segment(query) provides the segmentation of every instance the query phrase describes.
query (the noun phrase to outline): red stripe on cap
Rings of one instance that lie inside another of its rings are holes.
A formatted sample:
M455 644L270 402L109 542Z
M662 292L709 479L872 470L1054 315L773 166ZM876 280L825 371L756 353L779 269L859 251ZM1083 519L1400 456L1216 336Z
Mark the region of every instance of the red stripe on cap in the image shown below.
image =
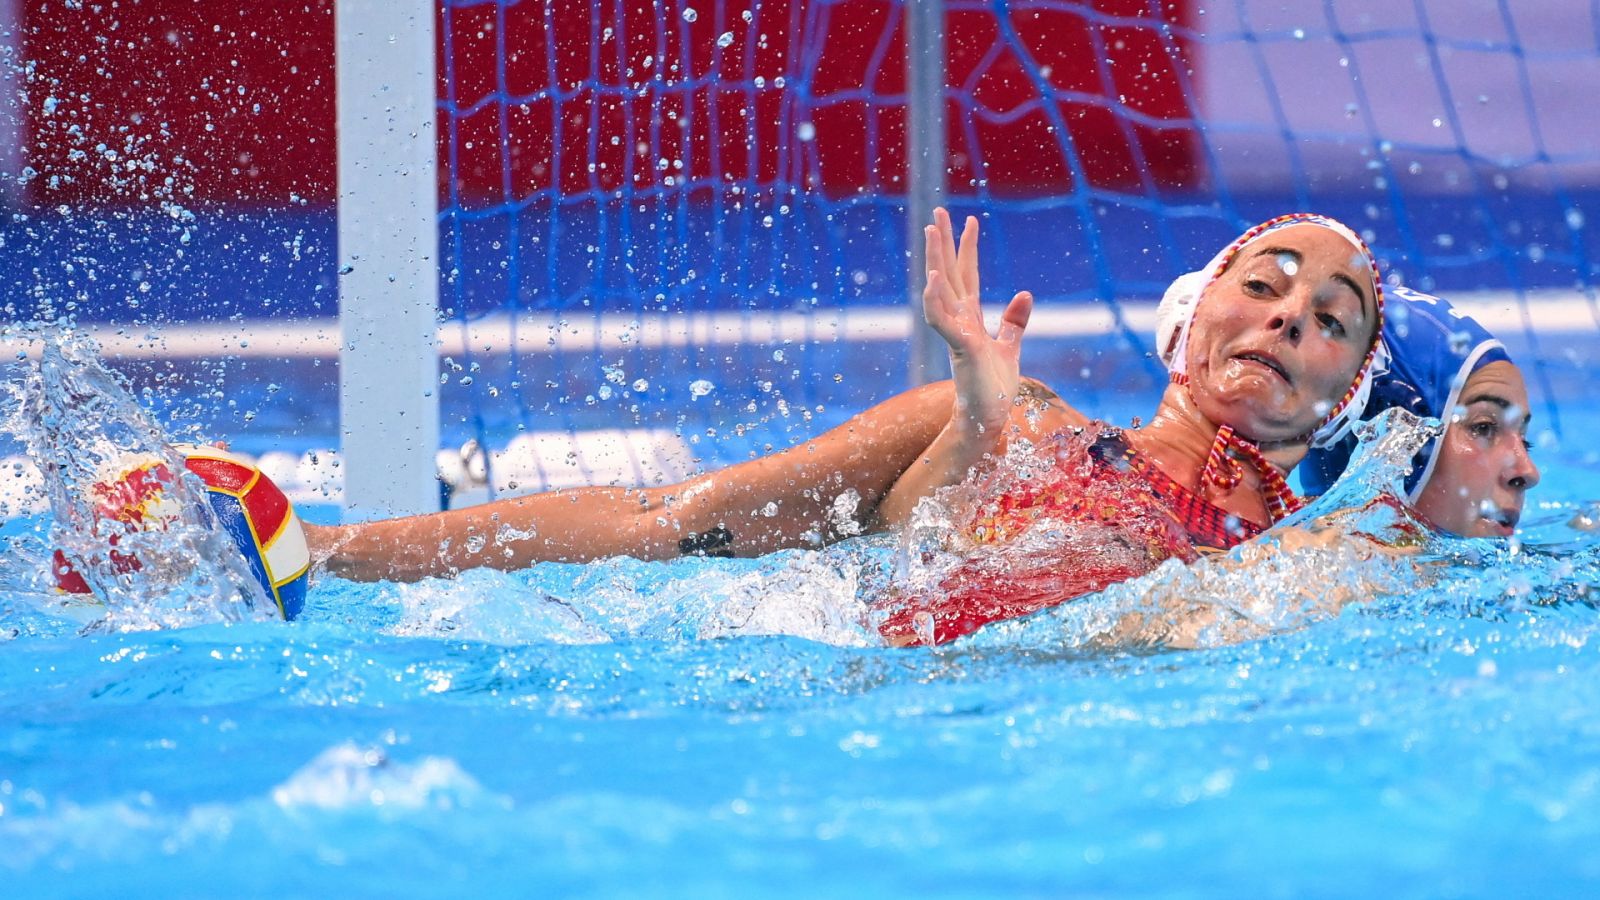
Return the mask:
M60 549L56 549L53 554L52 570L57 588L64 592L78 594L86 594L91 593L91 589L81 574L76 571Z

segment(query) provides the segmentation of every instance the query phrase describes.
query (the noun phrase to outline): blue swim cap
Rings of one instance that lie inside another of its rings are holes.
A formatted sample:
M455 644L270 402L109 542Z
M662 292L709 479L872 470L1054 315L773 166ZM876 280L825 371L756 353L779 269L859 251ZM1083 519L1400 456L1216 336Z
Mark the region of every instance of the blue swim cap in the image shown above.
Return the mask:
M1469 375L1488 363L1511 360L1501 343L1475 320L1459 312L1444 299L1399 287L1389 289L1390 304L1383 323L1383 338L1390 350L1389 371L1377 375L1363 418L1370 419L1388 408L1401 407L1418 415L1448 420ZM1346 467L1356 442L1348 437L1333 446L1311 450L1298 469L1303 490L1308 494L1320 494L1329 488ZM1436 463L1440 442L1432 440L1419 454L1405 483L1408 501L1415 503Z

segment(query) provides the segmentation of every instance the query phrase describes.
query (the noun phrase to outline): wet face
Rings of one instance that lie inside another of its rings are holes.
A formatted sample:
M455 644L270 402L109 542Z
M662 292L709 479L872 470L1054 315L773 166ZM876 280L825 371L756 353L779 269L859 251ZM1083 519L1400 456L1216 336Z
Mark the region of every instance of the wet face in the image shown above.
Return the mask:
M1457 534L1477 537L1510 536L1521 514L1527 491L1539 482L1539 470L1529 456L1526 434L1529 420L1527 391L1519 369L1510 362L1493 362L1472 373L1461 392L1459 406L1449 415L1433 473L1418 499L1417 509L1438 527Z
M1313 224L1301 224L1273 231L1241 250L1225 273L1208 287L1196 307L1187 352L1190 391L1203 414L1212 422L1231 425L1243 435L1259 442L1296 440L1319 426L1353 383L1371 345L1377 325L1373 274L1363 254L1335 231Z

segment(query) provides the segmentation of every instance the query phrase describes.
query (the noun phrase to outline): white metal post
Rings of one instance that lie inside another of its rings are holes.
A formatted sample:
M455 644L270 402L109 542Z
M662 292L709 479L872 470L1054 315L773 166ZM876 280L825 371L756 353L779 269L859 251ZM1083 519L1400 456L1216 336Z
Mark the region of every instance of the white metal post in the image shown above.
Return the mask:
M437 334L438 275L435 23L434 0L338 0L336 7L336 48L338 175L338 246L341 332L340 374L346 522L439 509L435 455L439 446Z
M948 354L943 340L925 323L922 310L922 292L925 282L925 255L924 226L931 222L934 208L944 203L948 175L945 114L946 61L943 0L905 0L907 45L907 190L906 194L907 236L907 285L912 320L909 380L913 386L949 376Z
M21 98L25 96L24 88L31 90L22 77L25 61L22 56L24 44L22 0L0 0L0 173L6 177L0 177L0 208L13 209L20 207L25 192L18 177L26 163L26 146L28 138L28 116Z

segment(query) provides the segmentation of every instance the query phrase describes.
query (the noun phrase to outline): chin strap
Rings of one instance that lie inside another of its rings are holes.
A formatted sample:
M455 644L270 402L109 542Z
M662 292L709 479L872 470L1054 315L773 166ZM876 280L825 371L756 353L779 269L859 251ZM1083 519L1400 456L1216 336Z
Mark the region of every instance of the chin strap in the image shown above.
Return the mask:
M1222 425L1218 430L1200 475L1201 484L1209 483L1225 492L1233 491L1242 482L1244 474L1241 458L1251 463L1256 470L1261 481L1261 492L1272 522L1276 522L1303 507L1307 502L1295 494L1288 484L1283 471L1266 458L1256 443L1237 434L1231 425ZM1187 385L1188 379L1185 374L1174 372L1170 379L1174 384Z
M1230 425L1223 425L1218 430L1200 477L1202 482L1208 482L1225 491L1230 491L1239 485L1243 477L1243 468L1240 462L1241 457L1253 465L1261 479L1261 492L1272 521L1276 522L1305 505L1306 501L1294 494L1281 470L1266 457L1255 443L1238 435Z

